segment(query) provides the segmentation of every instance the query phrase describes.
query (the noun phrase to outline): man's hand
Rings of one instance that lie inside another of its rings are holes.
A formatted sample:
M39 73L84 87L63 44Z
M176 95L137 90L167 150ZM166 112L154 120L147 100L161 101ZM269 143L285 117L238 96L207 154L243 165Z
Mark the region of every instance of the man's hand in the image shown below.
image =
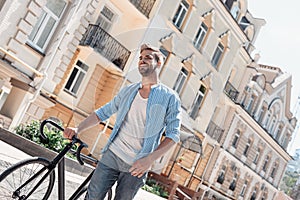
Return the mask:
M66 128L65 129L63 133L63 135L66 139L67 138L71 140L73 137L74 136L78 135L77 134L77 128L68 127Z
M149 170L153 163L153 160L149 157L151 156L147 156L145 157L140 159L134 162L132 166L129 170L129 173L130 171L132 176L137 176L138 178L142 177L145 172Z

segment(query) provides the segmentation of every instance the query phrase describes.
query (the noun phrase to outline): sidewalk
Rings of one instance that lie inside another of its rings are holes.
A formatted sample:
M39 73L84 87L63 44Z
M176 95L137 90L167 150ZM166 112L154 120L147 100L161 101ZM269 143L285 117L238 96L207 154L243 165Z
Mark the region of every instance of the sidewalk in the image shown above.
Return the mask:
M12 164L24 159L32 157L27 154L7 144L0 140L0 173L8 167L8 165ZM83 177L73 173L66 172L65 176L66 176L65 190L66 192L66 199L70 196L84 179L86 177ZM153 194L140 189L137 194L134 200L165 200L165 199ZM56 181L54 187L54 188L50 197L49 200L58 200L57 191L57 178L56 176ZM56 174L57 176L57 171Z

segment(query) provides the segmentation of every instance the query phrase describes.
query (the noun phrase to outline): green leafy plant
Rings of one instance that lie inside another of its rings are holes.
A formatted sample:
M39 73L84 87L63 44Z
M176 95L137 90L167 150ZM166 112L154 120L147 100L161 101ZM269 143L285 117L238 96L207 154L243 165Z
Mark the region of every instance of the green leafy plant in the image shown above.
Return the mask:
M165 188L157 183L156 180L152 179L147 179L146 184L141 188L144 190L154 194L160 196L164 198L168 198L169 197L169 193L165 190Z
M48 143L44 143L41 139L40 131L39 130L41 122L37 120L35 120L27 124L21 124L15 128L16 134L17 134L40 145L44 147L52 150L56 152L60 152L69 141L65 139L62 135L62 132L55 128L50 126L50 128L49 129L46 125L44 128L44 133L50 141ZM76 147L73 148L76 150ZM68 154L69 156L72 154Z

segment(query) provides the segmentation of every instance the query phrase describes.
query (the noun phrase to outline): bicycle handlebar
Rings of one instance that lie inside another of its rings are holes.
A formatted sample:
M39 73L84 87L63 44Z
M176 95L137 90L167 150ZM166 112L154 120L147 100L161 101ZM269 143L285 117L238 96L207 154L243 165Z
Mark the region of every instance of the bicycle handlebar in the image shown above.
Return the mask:
M44 126L48 123L55 127L61 131L64 131L64 128L59 125L55 122L49 119L45 119L47 120L42 121L40 127L40 131L41 137L43 141L43 142L47 143L49 142L49 138L44 134ZM88 145L83 142L78 138L75 136L73 136L72 141L72 145L76 143L80 144L78 148L77 149L76 153L76 157L78 161L82 166L84 163L81 158L80 154L82 149L88 147Z

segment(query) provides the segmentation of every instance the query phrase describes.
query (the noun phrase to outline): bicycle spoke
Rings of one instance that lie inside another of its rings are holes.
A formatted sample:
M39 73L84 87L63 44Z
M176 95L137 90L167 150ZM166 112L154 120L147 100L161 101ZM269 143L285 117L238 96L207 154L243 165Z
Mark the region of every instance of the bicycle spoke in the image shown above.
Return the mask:
M53 186L54 176L53 172L47 175L44 180L42 178L47 174L47 170L43 170L43 167L48 165L48 162L44 159L33 158L22 162L15 165L3 172L0 184L0 199L18 199L23 196L27 196L28 194L32 194L26 199L31 200L37 199L38 200L45 199L49 196ZM41 184L38 182L42 180Z

